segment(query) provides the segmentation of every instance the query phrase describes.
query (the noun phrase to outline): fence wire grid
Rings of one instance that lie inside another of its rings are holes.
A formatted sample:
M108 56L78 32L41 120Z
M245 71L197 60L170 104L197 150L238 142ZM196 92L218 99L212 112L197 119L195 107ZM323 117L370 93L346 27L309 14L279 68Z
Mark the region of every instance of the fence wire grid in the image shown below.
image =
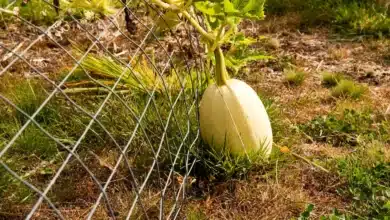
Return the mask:
M90 21L70 13L58 1L34 0L28 2L11 1L1 10L0 63L0 219L183 219L182 209L187 195L186 189L193 181L190 175L196 161L192 153L196 150L199 139L198 118L198 107L203 75L203 58L198 55L202 49L195 31L185 24L174 30L170 29L162 35L160 28L164 13L147 2L118 1L114 14ZM23 15L19 7L33 7L37 4L54 14L56 10L60 14L49 24L43 24Z

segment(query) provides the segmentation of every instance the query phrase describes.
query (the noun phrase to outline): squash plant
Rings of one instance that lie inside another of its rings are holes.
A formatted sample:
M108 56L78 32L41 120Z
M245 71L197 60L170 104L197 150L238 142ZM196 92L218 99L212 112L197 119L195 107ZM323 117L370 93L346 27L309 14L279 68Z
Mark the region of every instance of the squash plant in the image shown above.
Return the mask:
M243 81L229 77L227 70L227 63L234 64L232 55L226 58L222 48L223 45L228 44L234 48L241 44L248 42L250 38L245 38L243 34L238 32L238 26L243 19L254 19L258 20L264 18L264 6L265 0L195 0L191 1L177 0L151 0L156 5L167 12L161 18L169 20L165 23L171 27L179 24L173 16L177 16L187 19L192 26L200 33L202 42L204 42L207 54L215 62L215 82L208 81L210 84L206 89L201 100L199 109L200 117L200 130L202 139L209 145L215 149L222 150L227 150L233 155L243 155L255 152L262 152L265 158L269 156L271 152L273 139L271 125L268 115L262 102L255 91ZM196 18L196 12L200 12L203 16L206 25L203 27ZM243 59L240 60L249 61L266 57L262 55L248 55L247 60Z

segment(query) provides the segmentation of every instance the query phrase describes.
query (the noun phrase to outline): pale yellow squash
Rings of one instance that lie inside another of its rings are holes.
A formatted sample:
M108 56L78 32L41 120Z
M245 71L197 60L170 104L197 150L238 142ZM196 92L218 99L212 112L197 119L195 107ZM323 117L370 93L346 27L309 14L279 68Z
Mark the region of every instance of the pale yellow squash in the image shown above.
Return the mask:
M248 153L259 150L264 153L267 158L271 154L273 138L270 121L268 115L264 106L257 94L251 87L244 82L236 79L228 79L225 85L218 86L215 84L208 86L203 95L200 105L200 131L203 140L217 150L222 150L222 147L226 147L232 153L238 155Z

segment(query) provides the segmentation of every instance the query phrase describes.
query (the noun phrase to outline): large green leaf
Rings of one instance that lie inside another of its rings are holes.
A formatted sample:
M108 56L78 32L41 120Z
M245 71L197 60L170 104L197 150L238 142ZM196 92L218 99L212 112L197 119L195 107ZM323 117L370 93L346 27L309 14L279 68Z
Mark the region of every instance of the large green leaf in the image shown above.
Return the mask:
M252 53L244 56L236 56L233 54L227 54L225 57L226 66L231 69L236 73L243 67L247 65L250 62L262 60L268 60L273 58L272 56L268 56L261 53Z
M219 3L208 1L202 1L200 2L195 2L194 5L198 10L207 15L214 16L223 16L223 8L221 3Z
M229 1L231 0L224 0L224 9L225 13L239 13L241 12L237 10L235 6L232 2Z
M247 37L242 33L237 33L229 42L231 46L230 50L226 52L225 58L227 67L232 69L236 72L240 71L239 70L250 62L261 60L265 60L272 59L272 56L265 55L263 51L259 51L255 49L250 48L251 45L257 42L257 40L253 38Z

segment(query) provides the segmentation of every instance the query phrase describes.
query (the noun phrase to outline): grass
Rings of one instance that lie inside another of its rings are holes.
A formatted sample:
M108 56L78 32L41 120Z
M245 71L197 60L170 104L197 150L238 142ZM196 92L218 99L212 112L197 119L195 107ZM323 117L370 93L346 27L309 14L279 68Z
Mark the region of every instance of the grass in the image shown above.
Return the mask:
M335 23L340 25L347 24L350 30L358 34L367 34L379 36L386 35L390 35L390 17L388 14L388 10L380 5L376 5L372 3L365 4L360 4L356 2L352 2L347 4L341 5L335 10Z
M186 218L186 219L191 220L206 220L207 218L207 216L202 212L198 210L191 210L187 213Z
M367 92L367 87L364 86L354 82L350 80L340 80L335 87L332 88L332 92L331 93L333 97L340 97L349 98L358 99L364 94Z
M317 117L305 124L298 126L302 131L309 136L310 141L327 143L337 147L342 147L353 150L343 156L339 156L327 163L331 168L332 172L336 173L340 179L336 192L346 201L350 201L352 207L342 211L335 209L332 214L324 215L320 219L332 219L336 217L341 217L344 219L353 219L366 217L370 219L383 219L390 214L390 210L388 206L389 196L389 182L390 174L388 146L390 139L389 121L383 113L366 108L360 109L349 109L347 108L342 111L338 110L327 115ZM310 219L312 214L312 209L302 213L306 219Z
M328 51L329 56L332 60L336 60L340 61L344 59L348 58L349 54L349 50L346 48L329 48Z
M355 153L350 155L343 159L337 161L337 168L340 176L344 178L347 184L347 185L339 190L339 193L352 199L354 212L358 214L358 216L364 216L373 219L384 219L390 215L390 209L389 205L390 197L389 193L390 187L390 161L384 152L385 146L380 142L374 142L361 146Z
M357 99L361 98L367 91L369 89L365 86L357 83L349 79L344 75L340 73L335 73L325 72L323 73L322 74L322 85L328 88L331 88L331 94L333 97L340 98L338 97L344 98L348 98Z
M32 127L27 128L16 142L14 147L10 151L11 154L18 155L35 155L41 159L44 160L50 159L52 157L58 152L57 145L53 140L48 137L41 131L35 126L30 126Z
M352 216L348 214L343 213L336 209L334 209L333 208L332 213L325 215L320 216L320 220L324 220L343 219L348 220L352 219ZM306 220L311 219L313 211L316 207L311 203L309 203L306 207L306 208L300 215L298 219L301 220Z
M285 1L281 0L268 0L265 10L267 14L281 15L291 13L299 14L301 18L301 26L328 25L334 28L337 32L341 32L347 34L357 34L381 36L390 34L389 25L390 19L386 5L377 1L366 0L362 1L338 0L325 1L317 0L301 1L303 0L289 0Z
M292 69L289 69L285 71L285 83L292 86L297 86L302 85L306 77L306 73L304 71Z
M75 75L73 75L71 80L66 84L68 88L64 92L72 94L98 91L105 93L108 91L103 87L112 86L122 74L121 82L117 88L120 92L130 92L134 94L145 94L152 91L155 87L158 94L177 94L181 88L184 88L185 92L191 92L197 88L205 89L203 85L205 85L206 77L205 73L194 70L196 69L191 70L191 74L187 74L182 72L177 72L173 70L163 76L159 76L154 69L155 61L153 60L151 64L144 56L142 56L135 58L132 64L132 69L128 68L117 60L105 55L88 54L81 65L84 69L80 67ZM78 51L75 54L80 55ZM87 75L84 70L88 72Z
M225 150L219 151L212 149L205 145L203 145L196 154L199 161L199 165L200 166L196 167L195 176L204 177L213 180L221 181L225 181L233 179L240 179L245 178L248 173L253 170L261 167L262 170L269 170L272 166L275 161L271 158L270 160L266 160L261 153L257 152L248 152L248 155L233 156L229 154L229 152Z
M322 75L322 84L326 87L333 87L337 85L341 80L345 79L345 76L341 73L335 73L327 72L323 72Z
M328 115L317 117L307 123L299 126L301 129L315 141L329 143L335 146L355 146L362 142L376 140L384 142L390 141L389 123L384 116L379 113L374 112L370 110L363 110L359 111L351 109L345 109L340 113L336 112Z

